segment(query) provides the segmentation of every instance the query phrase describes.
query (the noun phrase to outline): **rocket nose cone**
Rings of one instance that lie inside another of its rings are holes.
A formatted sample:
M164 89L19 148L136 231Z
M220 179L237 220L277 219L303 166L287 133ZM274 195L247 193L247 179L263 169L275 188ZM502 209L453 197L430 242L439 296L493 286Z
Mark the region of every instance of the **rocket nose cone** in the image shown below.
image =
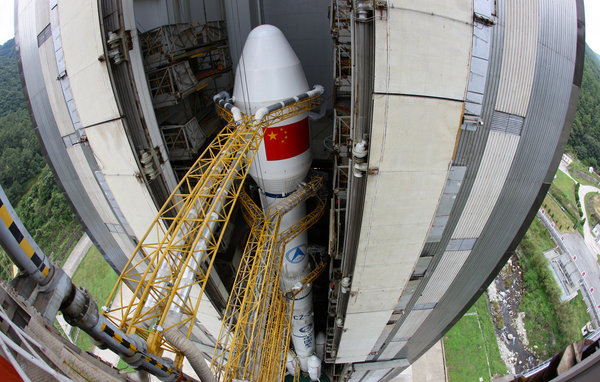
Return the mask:
M243 49L242 57L243 63L246 69L253 68L276 68L278 67L299 64L299 60L283 33L280 29L272 25L265 24L254 28L249 34Z
M237 106L243 108L248 113L253 113L257 107L299 94L308 90L308 84L299 60L283 33L277 27L265 24L254 28L248 36L241 55L236 72L234 91Z
M278 38L285 39L285 37L280 29L275 26L268 24L264 24L254 28L248 35L247 39L260 38Z

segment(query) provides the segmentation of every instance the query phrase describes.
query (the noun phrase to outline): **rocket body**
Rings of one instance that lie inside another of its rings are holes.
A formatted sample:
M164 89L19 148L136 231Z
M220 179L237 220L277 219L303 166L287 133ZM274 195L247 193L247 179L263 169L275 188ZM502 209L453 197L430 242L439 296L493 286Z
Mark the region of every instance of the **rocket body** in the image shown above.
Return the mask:
M248 115L254 114L256 110L310 90L299 60L280 30L272 25L261 25L250 32L246 42L236 71L235 84L233 94L235 105ZM280 196L293 192L305 177L311 165L310 136L308 125L308 113L303 113L269 127L265 132L263 140L250 170L250 174L267 196Z
M259 109L310 90L299 60L283 34L278 28L270 25L261 25L250 32L237 67L233 94L234 104L248 115L252 115ZM308 123L308 111L266 128L262 142L251 166L249 172L262 191L262 206L265 211L279 200L296 190L307 174L312 160L310 150L310 135ZM315 353L312 295L311 288L307 287L296 297L292 314L292 341L303 371L308 371L308 358ZM286 245L282 264L281 287L286 292L311 271L307 253L307 236L305 231ZM302 203L282 217L280 232L288 228L306 215L306 204Z

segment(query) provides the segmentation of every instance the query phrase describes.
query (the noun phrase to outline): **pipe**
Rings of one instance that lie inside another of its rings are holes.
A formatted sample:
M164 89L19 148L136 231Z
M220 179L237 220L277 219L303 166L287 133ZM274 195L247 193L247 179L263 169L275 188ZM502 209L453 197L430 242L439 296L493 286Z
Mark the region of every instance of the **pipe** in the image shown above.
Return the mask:
M356 151L353 156L350 164L355 175L361 174L366 168L360 165L355 169L355 164L368 162L367 156L355 155L367 149L371 126L373 81L373 42L374 30L373 19L368 16L368 8L362 2L356 9L358 16L353 23L354 30L352 45L352 56L353 68L352 79L353 83L352 94L352 126L353 130L352 141L357 143ZM349 178L346 224L346 229L343 246L343 254L341 268L341 279L352 278L354 271L358 249L367 181L367 176L354 176ZM338 293L338 300L336 306L336 323L334 330L331 356L334 357L340 342L350 293ZM336 286L341 289L339 279Z
M257 122L261 122L265 116L272 112L306 99L319 95L323 94L324 90L323 86L316 84L314 88L306 92L300 94L296 96L288 98L276 103L272 104L268 106L259 108L254 115L254 120Z
M148 371L143 370L138 370L137 373L138 378L140 382L151 382Z
M165 360L147 352L147 346L144 340L138 336L126 334L105 318L98 313L98 307L87 290L72 285L71 292L61 308L66 321L71 325L79 327L96 341L117 354L129 364L135 368L147 371L165 382L172 382L178 380L196 381L177 370L165 364Z
M5 250L11 260L25 275L31 277L38 285L46 285L53 277L53 266L31 237L16 214L1 186L0 187L0 228L0 243Z
M164 331L163 335L169 342L171 344L181 351L187 358L195 372L202 382L218 382L207 365L202 354L191 340L190 340L176 328L177 323L167 319L165 326L173 326L171 330Z
M232 101L228 93L224 91L220 91L217 95L213 96L213 101L218 105L224 108L232 113L233 118L236 123L242 122L242 113L240 109L232 104Z
M127 357L131 365L137 368L148 371L165 381L176 381L180 376L180 372L165 365L163 360L152 354L147 353L147 347L144 340L134 335L127 335L98 313L98 307L86 289L76 287L62 269L54 266L36 244L18 218L1 186L0 188L0 242L13 262L23 271L25 276L30 278L43 288L47 299L56 300L66 320L70 325L78 327L104 346L123 357ZM188 377L182 377L184 381L194 381ZM56 314L58 307L49 310ZM53 316L50 321L54 320Z

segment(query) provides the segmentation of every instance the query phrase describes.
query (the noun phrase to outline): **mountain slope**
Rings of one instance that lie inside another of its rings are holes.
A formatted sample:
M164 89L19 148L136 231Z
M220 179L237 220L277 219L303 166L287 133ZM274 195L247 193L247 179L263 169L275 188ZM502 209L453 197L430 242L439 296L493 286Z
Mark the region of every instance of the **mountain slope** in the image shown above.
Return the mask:
M600 162L600 58L586 45L585 58L581 92L572 131L567 146L567 150L575 155L587 165L597 167Z

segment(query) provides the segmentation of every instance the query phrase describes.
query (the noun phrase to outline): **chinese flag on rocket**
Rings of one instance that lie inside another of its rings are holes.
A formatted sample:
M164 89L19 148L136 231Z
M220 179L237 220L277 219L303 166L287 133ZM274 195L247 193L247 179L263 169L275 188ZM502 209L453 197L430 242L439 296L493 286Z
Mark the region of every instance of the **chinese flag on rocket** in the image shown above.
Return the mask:
M308 117L303 120L287 125L268 128L265 133L264 138L265 148L267 160L271 161L287 159L303 153L310 147L310 136L308 122Z

